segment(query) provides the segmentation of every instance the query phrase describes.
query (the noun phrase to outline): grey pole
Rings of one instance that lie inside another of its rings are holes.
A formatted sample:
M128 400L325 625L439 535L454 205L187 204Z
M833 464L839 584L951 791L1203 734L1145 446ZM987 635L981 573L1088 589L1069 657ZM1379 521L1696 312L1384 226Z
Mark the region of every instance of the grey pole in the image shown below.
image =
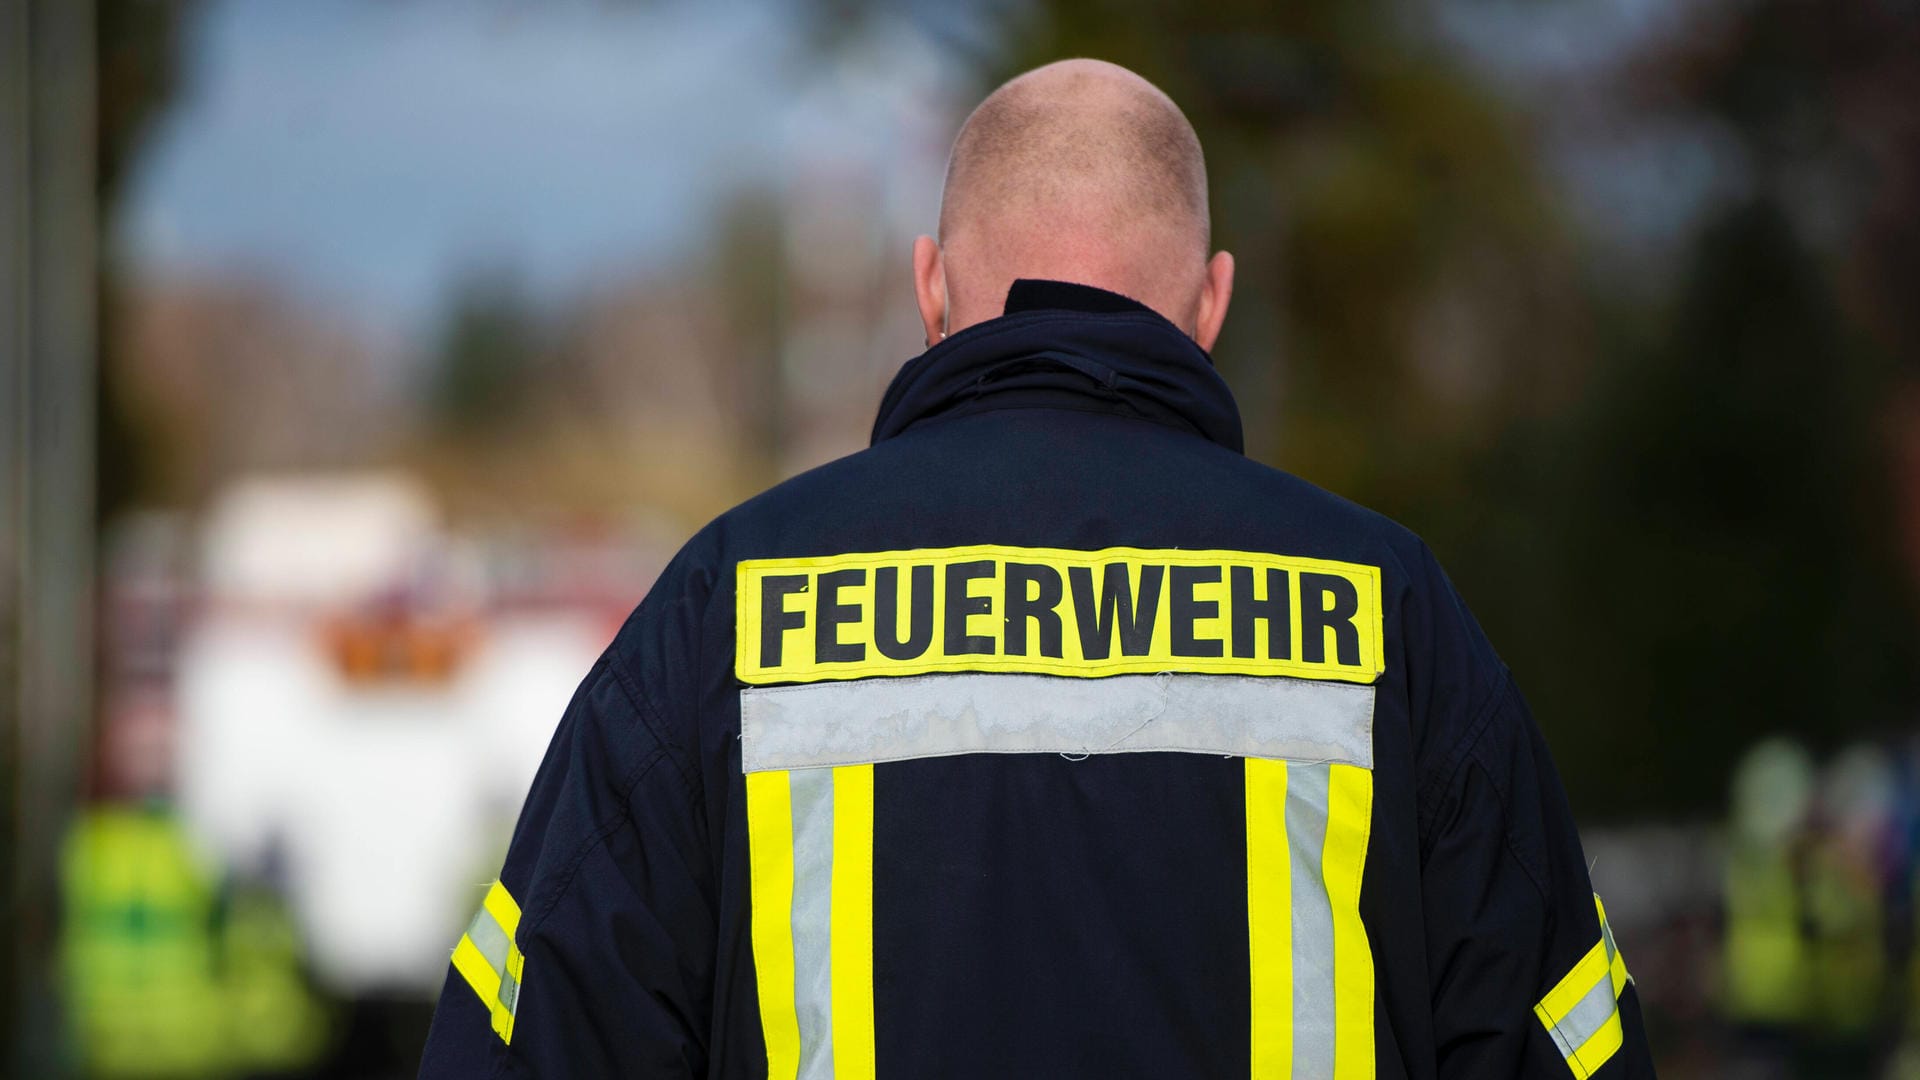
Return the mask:
M92 0L0 0L0 876L0 962L0 1074L25 1078L58 1076L60 1028L53 983L58 905L56 873L60 840L78 796L93 707L93 585L97 270L95 32Z

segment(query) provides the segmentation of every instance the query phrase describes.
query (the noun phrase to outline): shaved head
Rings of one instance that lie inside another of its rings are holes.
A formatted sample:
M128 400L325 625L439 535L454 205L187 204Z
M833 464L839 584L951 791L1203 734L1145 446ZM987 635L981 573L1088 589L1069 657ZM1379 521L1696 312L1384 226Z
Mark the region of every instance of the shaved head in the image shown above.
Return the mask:
M1121 67L1090 59L1052 64L1008 82L983 101L963 125L950 156L940 221L940 240L950 242L968 231L1045 221L1057 227L1095 227L1105 231L1153 227L1189 241L1203 253L1208 240L1207 180L1200 142L1175 102L1146 80Z
M1199 140L1179 107L1153 84L1124 68L1097 60L1066 60L1036 69L1001 85L974 110L958 133L948 165L937 239L924 238L916 248L916 278L925 317L932 299L939 319L928 319L929 336L998 316L1011 282L1022 277L1072 281L1118 291L1155 309L1210 347L1212 334L1200 309L1213 285L1222 285L1217 315L1223 315L1231 274L1231 257L1208 258L1210 225L1205 164ZM1214 281L1223 261L1225 283Z

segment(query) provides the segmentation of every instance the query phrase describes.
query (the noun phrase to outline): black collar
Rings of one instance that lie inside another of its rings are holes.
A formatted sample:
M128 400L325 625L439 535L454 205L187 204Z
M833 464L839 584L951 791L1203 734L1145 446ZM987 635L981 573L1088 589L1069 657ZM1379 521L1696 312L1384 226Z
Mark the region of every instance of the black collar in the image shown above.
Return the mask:
M1006 408L1056 407L1127 415L1186 430L1239 452L1244 449L1240 418L1230 391L1215 371L1207 354L1185 333L1146 307L1121 295L1084 285L1023 279L1013 283L1004 316L969 327L945 339L905 365L886 391L872 433L876 443L929 419Z
M1150 310L1144 305L1124 295L1094 286L1062 281L1023 278L1014 281L1008 292L1003 314L1010 315L1026 311L1049 309L1078 311L1092 313L1145 312Z

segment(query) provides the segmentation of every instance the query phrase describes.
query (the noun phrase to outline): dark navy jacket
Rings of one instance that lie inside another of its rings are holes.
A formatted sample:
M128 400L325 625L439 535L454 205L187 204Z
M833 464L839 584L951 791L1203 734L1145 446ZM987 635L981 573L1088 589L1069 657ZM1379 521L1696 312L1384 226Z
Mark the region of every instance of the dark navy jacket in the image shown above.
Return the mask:
M1653 1074L1634 988L1590 884L1578 837L1547 750L1511 678L1422 541L1388 519L1244 457L1237 406L1203 350L1161 317L1111 292L1021 281L1003 317L959 332L907 364L884 397L869 449L788 481L709 524L673 561L577 691L530 791L504 866L456 949L422 1067L422 1077L1639 1077Z

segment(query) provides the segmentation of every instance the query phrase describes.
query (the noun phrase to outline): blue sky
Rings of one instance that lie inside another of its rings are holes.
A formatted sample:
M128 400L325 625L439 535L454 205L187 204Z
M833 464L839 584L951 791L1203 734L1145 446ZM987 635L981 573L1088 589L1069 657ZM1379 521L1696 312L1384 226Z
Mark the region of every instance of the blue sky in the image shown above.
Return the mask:
M801 163L824 161L886 177L904 232L932 226L944 141L978 89L948 50L908 23L883 19L829 61L807 51L791 5L769 0L708 3L644 0L211 0L187 35L184 88L135 173L120 241L148 273L225 273L271 278L375 327L414 337L428 328L453 278L470 264L512 268L539 294L556 298L613 273L675 264L697 249L721 197L744 184L778 184ZM1699 0L1577 0L1545 5L1508 0L1461 0L1434 8L1440 33L1515 101L1531 101L1551 87L1547 156L1588 230L1619 243L1669 238L1729 174L1709 131L1683 117L1600 134L1567 90L1698 6Z
M207 6L186 39L184 89L133 178L122 243L147 272L218 272L263 275L356 311L370 323L415 333L437 307L452 276L469 263L512 266L540 293L561 294L598 275L683 258L700 239L718 195L747 183L777 183L799 140L875 169L900 148L901 107L936 112L963 80L905 25L880 28L868 49L832 66L804 54L792 15L777 3L449 2L220 0Z

